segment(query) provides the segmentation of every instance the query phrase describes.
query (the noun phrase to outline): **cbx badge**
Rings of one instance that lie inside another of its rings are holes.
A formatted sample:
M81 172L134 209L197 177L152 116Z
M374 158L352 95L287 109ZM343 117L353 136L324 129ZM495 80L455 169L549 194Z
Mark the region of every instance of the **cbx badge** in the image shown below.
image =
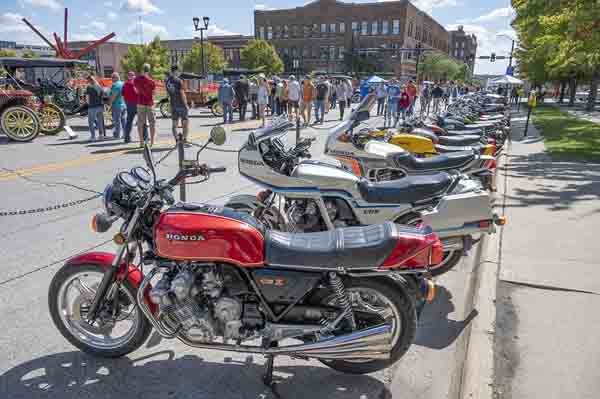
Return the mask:
M190 235L186 235L170 233L166 233L166 239L172 241L202 241L206 239L201 235L199 234Z

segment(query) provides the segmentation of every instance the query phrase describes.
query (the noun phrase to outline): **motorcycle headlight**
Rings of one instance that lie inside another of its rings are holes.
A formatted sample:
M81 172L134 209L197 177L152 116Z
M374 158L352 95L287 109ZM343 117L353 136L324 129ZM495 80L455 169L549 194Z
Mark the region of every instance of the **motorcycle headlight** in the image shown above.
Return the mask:
M108 215L112 215L114 214L113 205L113 184L108 184L103 193L103 200L102 198L103 206L105 211Z

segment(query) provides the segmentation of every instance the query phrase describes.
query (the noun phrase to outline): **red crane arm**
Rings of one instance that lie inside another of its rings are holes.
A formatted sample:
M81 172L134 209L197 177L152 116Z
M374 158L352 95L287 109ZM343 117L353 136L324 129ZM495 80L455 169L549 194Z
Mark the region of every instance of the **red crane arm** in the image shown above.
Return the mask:
M97 41L96 41L84 48L74 53L73 56L77 58L81 58L84 55L90 52L104 43L116 36L116 35L113 31L113 33L107 35Z

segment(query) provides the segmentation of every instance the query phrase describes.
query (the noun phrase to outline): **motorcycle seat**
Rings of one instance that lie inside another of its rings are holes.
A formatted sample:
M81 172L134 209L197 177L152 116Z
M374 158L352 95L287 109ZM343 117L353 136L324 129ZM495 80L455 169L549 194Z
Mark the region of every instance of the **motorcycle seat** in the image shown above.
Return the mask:
M476 153L477 154L481 154L484 148L483 144L478 143L478 144L467 146L456 146L438 145L434 145L437 152L443 155L449 155L459 153L466 153L468 152L472 154Z
M464 130L446 130L446 135L450 135L454 136L459 135L478 135L480 136L484 134L483 130L481 129L466 129Z
M453 146L468 146L478 144L480 143L481 137L476 135L463 135L461 136L457 135L455 136L439 136L439 140L438 143L442 145Z
M407 152L403 153L396 153L388 155L393 159L393 164L408 171L423 172L433 172L442 170L459 169L465 166L475 158L474 152L470 149L467 151L454 151L448 150L449 153L430 157L428 158L418 158ZM436 149L444 146L436 145ZM461 147L453 147L456 148L463 148ZM452 147L444 147L448 148Z
M364 200L371 203L413 203L437 197L443 195L450 187L455 180L447 173L441 172L426 175L408 176L401 179L378 182L371 182L365 179L360 181L358 185L359 190Z
M394 249L400 233L408 229L416 230L409 227L398 226L389 221L382 224L365 226L340 228L323 232L307 233L288 233L270 230L266 233L265 242L265 255L266 263L271 267L313 267L317 269L328 269L335 270L341 266L348 269L357 268L375 268L381 265Z

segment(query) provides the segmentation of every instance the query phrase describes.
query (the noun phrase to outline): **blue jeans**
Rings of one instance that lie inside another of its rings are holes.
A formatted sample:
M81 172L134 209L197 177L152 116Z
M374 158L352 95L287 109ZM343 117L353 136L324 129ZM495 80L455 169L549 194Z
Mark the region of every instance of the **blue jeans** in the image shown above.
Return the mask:
M127 109L126 122L124 130L124 141L126 142L130 142L131 140L131 132L133 125L133 121L137 113L137 104L133 104L127 103L126 105Z
M231 103L222 103L223 110L224 124L229 123L233 123L233 108ZM229 122L228 121L229 118Z
M92 140L96 138L96 128L98 128L100 136L105 137L104 120L103 114L104 108L103 106L98 106L96 107L88 108L88 124Z
M398 100L394 98L395 99L389 99L388 101L387 108L387 112L385 116L385 120L384 125L386 126L393 126L397 123L398 117ZM394 120L394 124L392 125L392 117Z
M120 138L121 132L122 128L125 135L126 123L126 113L125 108L119 107L112 107L112 115L114 127L113 134L113 138Z
M317 122L321 121L322 122L324 118L325 112L325 101L323 100L316 100L315 103L315 117Z

